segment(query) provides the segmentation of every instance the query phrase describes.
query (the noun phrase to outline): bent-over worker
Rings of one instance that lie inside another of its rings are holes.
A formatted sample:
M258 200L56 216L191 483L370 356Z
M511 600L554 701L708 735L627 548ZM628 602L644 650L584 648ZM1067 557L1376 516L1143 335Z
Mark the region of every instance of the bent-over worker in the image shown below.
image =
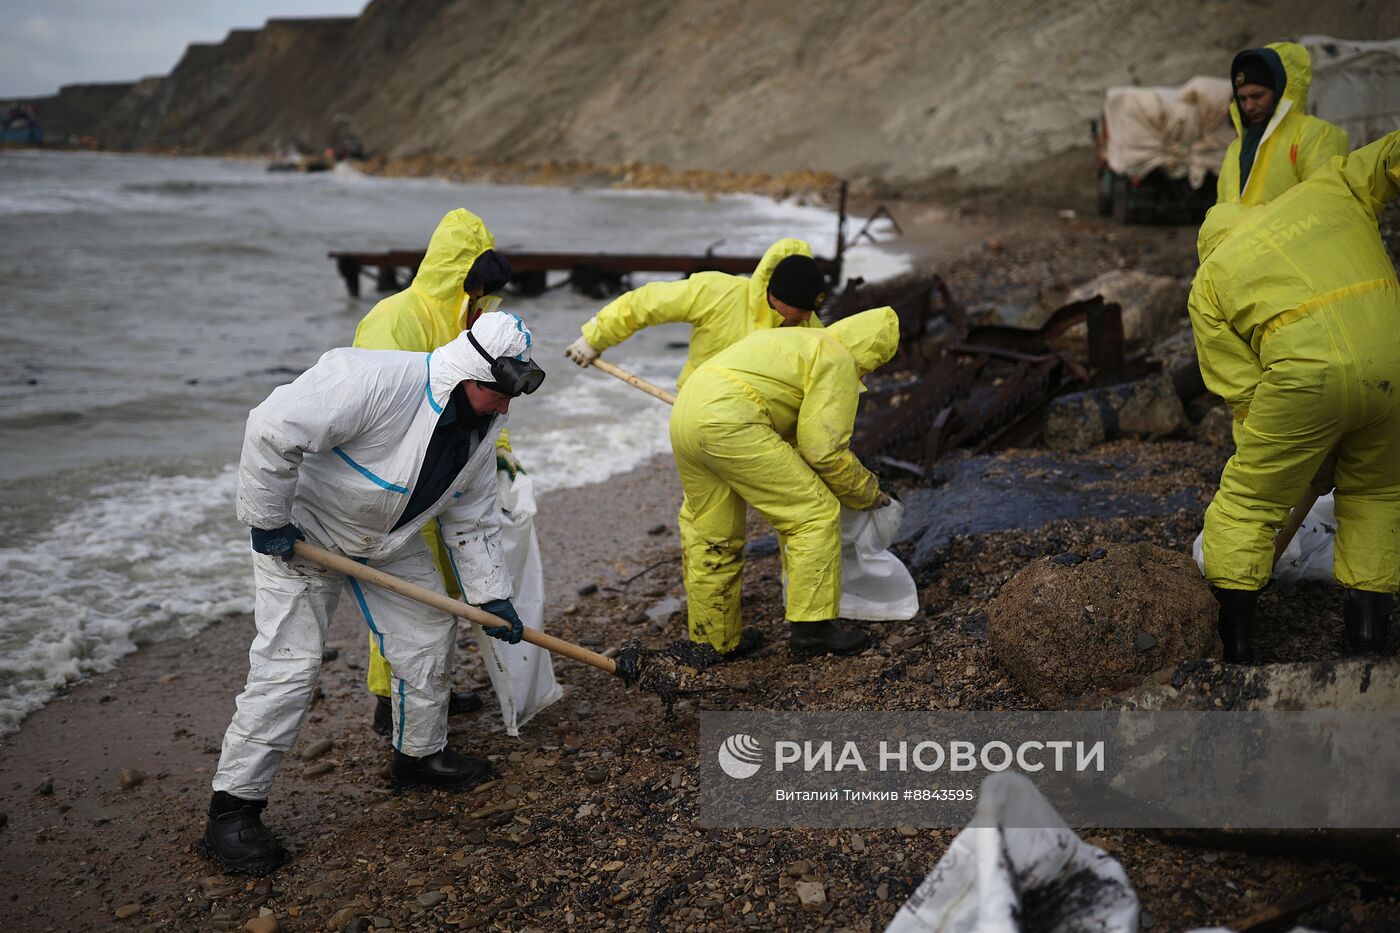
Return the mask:
M1267 206L1217 205L1207 216L1199 235L1201 262L1188 301L1194 336L1205 385L1234 409L1236 446L1204 521L1204 573L1220 601L1219 628L1227 662L1252 662L1251 633L1259 592L1272 576L1274 533L1335 450L1335 577L1345 589L1344 624L1352 652L1380 652L1400 573L1400 344L1400 284L1377 227L1378 212L1400 192L1400 131L1330 163Z
M695 370L680 391L670 419L671 441L685 495L679 518L690 640L711 646L722 661L744 655L760 643L756 630L743 628L740 614L746 503L751 505L778 531L787 581L786 617L792 624L789 643L795 653L855 654L868 645L865 631L838 623L841 557L840 508L867 510L889 504L876 478L849 449L862 377L890 359L897 348L900 327L895 312L888 307L862 312L823 329L796 328L760 330L723 351Z
M537 389L545 374L530 359L531 334L514 314L484 313L469 331L429 354L344 348L330 351L293 382L277 389L249 415L240 464L236 506L239 520L250 526L256 583L255 626L247 681L224 739L201 850L227 871L266 874L286 859L286 852L260 820L279 766L305 719L317 681L327 624L347 583L393 674L393 747L390 775L395 786L470 787L489 777L489 764L447 746L448 662L457 627L455 617L384 589L367 585L294 557L295 540L302 538L424 587L441 590L441 582L420 532L426 523L440 521L455 577L465 598L508 623L485 632L516 644L523 636L504 563L495 505L495 440L514 397Z
M683 322L692 326L687 362L676 381L681 388L693 372L714 355L756 331L780 327L821 327L814 314L826 299L827 283L806 242L790 238L779 240L768 248L750 278L718 272L701 272L679 281L650 283L616 298L582 326L582 336L566 349L566 355L580 366L588 366L602 351L624 341L640 329L657 324Z

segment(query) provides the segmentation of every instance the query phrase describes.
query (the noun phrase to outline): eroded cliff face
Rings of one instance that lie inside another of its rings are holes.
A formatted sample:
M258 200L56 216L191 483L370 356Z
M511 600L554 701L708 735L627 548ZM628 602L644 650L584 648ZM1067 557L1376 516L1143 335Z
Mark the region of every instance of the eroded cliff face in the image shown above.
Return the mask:
M426 154L482 160L567 160L658 163L683 168L777 172L805 168L876 178L915 191L932 185L962 187L1053 182L1055 159L1086 148L1104 87L1119 84L1177 84L1198 73L1221 74L1236 50L1286 36L1319 33L1358 38L1400 36L1400 3L1359 0L1340 7L1308 0L1129 3L1113 0L1060 3L1019 0L814 0L799 6L779 0L525 0L374 0L357 19L272 21L260 30L234 31L220 45L192 46L169 76L135 85L92 130L112 147L177 146L188 150L265 152L293 138L317 147L334 141L337 114L374 154L394 157Z

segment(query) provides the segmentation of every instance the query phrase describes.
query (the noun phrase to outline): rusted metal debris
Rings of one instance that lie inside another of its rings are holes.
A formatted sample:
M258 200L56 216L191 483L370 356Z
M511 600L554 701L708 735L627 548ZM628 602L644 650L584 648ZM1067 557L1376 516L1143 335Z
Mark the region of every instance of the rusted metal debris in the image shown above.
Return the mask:
M947 452L960 448L975 452L1027 442L1038 432L1050 400L1063 393L1115 382L1147 371L1144 359L1127 360L1120 307L1098 297L1061 306L1039 330L998 325L974 325L939 275L913 277L870 286L858 282L842 291L827 314L835 320L871 307L890 305L900 318L901 350L893 362L869 379L852 445L862 456L922 477ZM1052 347L1053 340L1081 321L1088 332L1086 361Z
M763 257L714 255L716 243L701 254L600 253L532 252L501 249L513 268L510 286L514 293L525 296L539 295L549 289L546 276L551 272L568 272L564 284L597 301L631 288L630 276L635 273L674 273L684 277L707 270L742 275L750 275ZM329 251L351 297L360 296L362 276L372 277L379 293L398 291L412 281L426 250L393 249L384 251ZM839 187L836 251L833 258L815 258L830 283L839 282L846 246L847 182L842 180ZM882 204L852 241L865 237L874 240L868 230L874 220L882 215L895 222Z
M708 252L700 255L567 253L502 251L512 266L511 290L520 295L537 295L547 290L546 277L549 272L563 271L569 274L568 282L575 290L595 299L603 299L628 288L628 277L634 273L674 273L685 276L704 271L750 275L762 257L752 256L720 256ZM359 296L361 275L372 274L379 292L390 292L408 286L424 256L423 250L390 250L382 253L333 251L329 253L352 296ZM828 277L834 280L840 274L841 256L832 259L818 258L817 262Z

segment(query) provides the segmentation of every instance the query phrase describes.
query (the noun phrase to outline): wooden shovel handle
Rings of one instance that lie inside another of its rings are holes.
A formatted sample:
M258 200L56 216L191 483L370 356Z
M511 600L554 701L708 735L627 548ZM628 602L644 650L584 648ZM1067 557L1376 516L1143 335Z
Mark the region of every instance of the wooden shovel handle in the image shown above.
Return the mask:
M676 401L676 395L667 391L652 383L616 365L597 357L590 364L608 374L613 376L670 405L674 405Z
M293 550L297 556L329 569L386 589L486 627L510 627L508 622L477 607L421 587L399 578L303 541L295 541ZM523 633L524 640L544 649L592 666L611 674L617 673L616 662L586 648L525 626Z
M1276 566L1290 543L1305 520L1319 497L1316 492L1309 490L1292 509L1288 521L1278 534L1274 544L1274 565Z

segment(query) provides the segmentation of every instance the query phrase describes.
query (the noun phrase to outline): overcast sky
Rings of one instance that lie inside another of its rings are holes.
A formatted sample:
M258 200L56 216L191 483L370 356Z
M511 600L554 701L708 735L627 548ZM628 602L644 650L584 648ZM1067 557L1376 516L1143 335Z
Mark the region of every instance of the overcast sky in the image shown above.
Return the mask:
M65 84L135 80L148 75L169 73L190 42L220 42L232 28L259 27L269 18L359 14L367 0L0 0L0 98L49 95Z

